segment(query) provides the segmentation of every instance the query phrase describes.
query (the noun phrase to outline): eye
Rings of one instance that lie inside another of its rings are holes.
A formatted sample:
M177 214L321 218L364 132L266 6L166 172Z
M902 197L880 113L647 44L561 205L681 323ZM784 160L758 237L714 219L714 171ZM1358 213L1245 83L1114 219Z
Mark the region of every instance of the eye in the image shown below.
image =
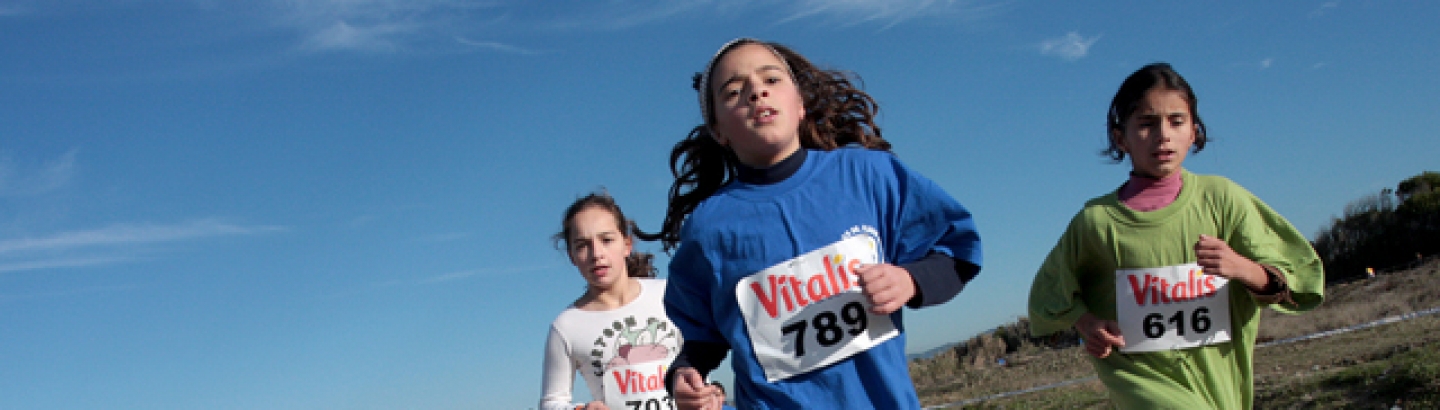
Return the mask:
M769 77L764 80L765 84L772 85L781 83L784 79L780 77Z

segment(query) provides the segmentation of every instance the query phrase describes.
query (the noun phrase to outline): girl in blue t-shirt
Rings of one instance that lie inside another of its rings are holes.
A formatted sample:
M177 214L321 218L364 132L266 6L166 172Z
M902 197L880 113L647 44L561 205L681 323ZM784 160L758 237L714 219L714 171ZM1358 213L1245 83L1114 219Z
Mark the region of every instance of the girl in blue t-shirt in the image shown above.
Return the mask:
M848 73L820 69L786 46L752 39L741 39L725 44L694 79L704 122L673 148L670 161L675 178L662 230L640 238L662 241L667 251L673 251L665 300L666 311L686 340L666 379L680 409L705 408L713 392L704 379L733 349L735 401L738 408L920 408L908 371L900 308L929 306L950 300L980 271L980 240L969 212L937 185L897 161L874 121L878 106L870 96L854 86Z

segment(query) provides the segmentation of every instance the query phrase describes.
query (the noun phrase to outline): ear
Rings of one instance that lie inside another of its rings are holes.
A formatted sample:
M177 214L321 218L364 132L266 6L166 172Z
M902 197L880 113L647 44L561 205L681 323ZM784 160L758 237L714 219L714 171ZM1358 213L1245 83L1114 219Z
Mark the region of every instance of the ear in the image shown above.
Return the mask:
M1119 129L1111 129L1110 135L1111 141L1120 151L1126 154L1129 154L1128 149L1129 148L1124 145L1123 130Z

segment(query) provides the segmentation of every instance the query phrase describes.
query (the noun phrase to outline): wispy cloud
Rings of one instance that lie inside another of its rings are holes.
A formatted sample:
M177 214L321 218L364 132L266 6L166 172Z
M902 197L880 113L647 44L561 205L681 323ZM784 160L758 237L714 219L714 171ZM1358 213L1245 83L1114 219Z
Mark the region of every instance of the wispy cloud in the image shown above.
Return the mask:
M485 269L468 270L448 273L422 279L416 284L426 285L450 282L464 279L479 275L487 276L517 274L532 272L536 272L559 269L558 265L545 265L541 266L511 267L507 268Z
M414 29L398 24L375 24L358 27L344 21L337 21L327 27L318 30L310 34L302 43L302 47L309 50L339 50L380 51L385 52L397 50L396 36Z
M1003 7L1004 2L995 2L985 3L973 1L949 0L805 0L796 2L783 2L791 5L790 13L780 23L811 18L822 18L828 21L838 21L847 26L871 23L880 23L884 29L907 21L925 18L981 18L991 14Z
M1266 58L1262 60L1261 60L1259 64L1259 65L1262 70L1267 69L1271 67L1275 59L1271 58Z
M104 265L128 262L140 259L136 250L139 246L199 239L211 237L255 234L282 231L286 228L274 226L247 226L228 223L214 219L202 219L176 224L117 224L102 228L54 233L46 236L16 238L0 240L0 272L7 272Z
M428 38L438 38L462 25L461 20L479 10L497 7L495 1L440 0L272 0L280 12L279 24L297 30L302 37L300 48L311 51L344 51L389 52L398 51L413 42Z
M35 299L84 295L115 292L132 291L143 288L141 286L132 284L126 284L124 285L100 286L94 286L58 291L42 292L38 292L19 294L0 294L0 302L30 299Z
M1076 32L1069 32L1065 36L1061 37L1044 40L1039 46L1040 52L1044 55L1057 56L1068 61L1074 61L1084 57L1088 54L1089 50L1101 37L1100 35L1088 38L1082 36Z
M1331 11L1339 7L1340 3L1339 1L1329 1L1320 5L1315 9L1311 11L1308 15L1311 18L1315 18L1323 16L1327 14Z
M9 4L0 4L0 17L8 17L24 15L30 11L19 5Z
M0 197L30 196L53 191L64 187L70 183L76 173L77 168L76 159L78 150L72 150L45 162L33 169L27 168L8 159L0 160Z
M478 41L469 39L462 36L455 36L456 41L465 45L483 49L505 53L524 55L533 55L540 54L539 51L499 42L489 41Z

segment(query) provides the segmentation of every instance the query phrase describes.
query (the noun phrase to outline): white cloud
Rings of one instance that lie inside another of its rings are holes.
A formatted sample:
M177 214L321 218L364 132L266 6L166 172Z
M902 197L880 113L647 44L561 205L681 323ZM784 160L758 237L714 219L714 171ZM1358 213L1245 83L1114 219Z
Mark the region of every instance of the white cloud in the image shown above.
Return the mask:
M1039 46L1040 52L1044 55L1048 55L1057 56L1068 61L1073 61L1087 56L1089 49L1102 37L1098 35L1090 38L1086 38L1075 32L1069 32L1064 36L1045 40Z
M142 224L117 224L97 229L56 233L49 236L37 238L24 238L0 240L0 258L14 253L42 251L49 252L65 251L81 248L101 246L114 246L163 242L218 236L253 234L280 231L285 228L273 226L243 226L231 224L212 219L205 219L172 225Z
M507 275L561 269L561 267L553 265L545 265L541 266L515 267L477 270L468 270L448 273L419 280L418 284L425 285L455 281L479 275L491 276L496 275Z
M60 268L67 268L106 265L128 262L138 259L136 257L114 256L80 256L76 257L61 257L6 263L0 263L0 273L20 271L27 271Z
M439 37L463 24L455 23L476 10L496 7L492 1L438 0L273 0L281 15L278 24L298 31L302 38L300 46L309 51L355 51L382 52L399 51L409 43L431 37Z
M780 20L781 23L810 18L822 18L834 22L840 22L844 26L851 26L866 23L881 23L885 29L907 21L925 18L951 18L974 19L987 17L999 11L1005 6L1006 2L993 2L985 3L961 0L805 0L797 2L783 2L791 7L788 15Z
M35 169L25 169L20 165L8 159L0 160L0 196L12 197L37 195L63 188L69 184L76 174L77 168L76 162L77 150L72 150L60 156L45 162Z
M18 16L26 14L30 11L19 5L7 4L5 5L0 5L0 17L5 17Z
M488 50L506 53L524 55L533 55L540 53L537 51L513 45L498 42L488 41L478 41L459 36L455 36L456 41L465 45Z
M1314 18L1323 16L1329 13L1330 11L1339 7L1340 3L1339 1L1330 1L1322 4L1315 9L1310 12L1309 15L1310 18Z
M1260 67L1263 71L1263 69L1267 69L1271 67L1275 59L1271 58L1266 58L1260 61Z
M312 33L302 44L304 48L312 50L392 51L396 50L396 36L409 30L405 27L392 24L381 24L362 27L357 27L343 21L338 21L328 27L324 28Z
M211 218L170 225L152 224L118 224L96 229L62 232L39 237L12 238L0 240L0 273L7 272L108 265L139 260L139 246L223 236L256 234L281 231L286 228L273 226L245 226L226 223Z

